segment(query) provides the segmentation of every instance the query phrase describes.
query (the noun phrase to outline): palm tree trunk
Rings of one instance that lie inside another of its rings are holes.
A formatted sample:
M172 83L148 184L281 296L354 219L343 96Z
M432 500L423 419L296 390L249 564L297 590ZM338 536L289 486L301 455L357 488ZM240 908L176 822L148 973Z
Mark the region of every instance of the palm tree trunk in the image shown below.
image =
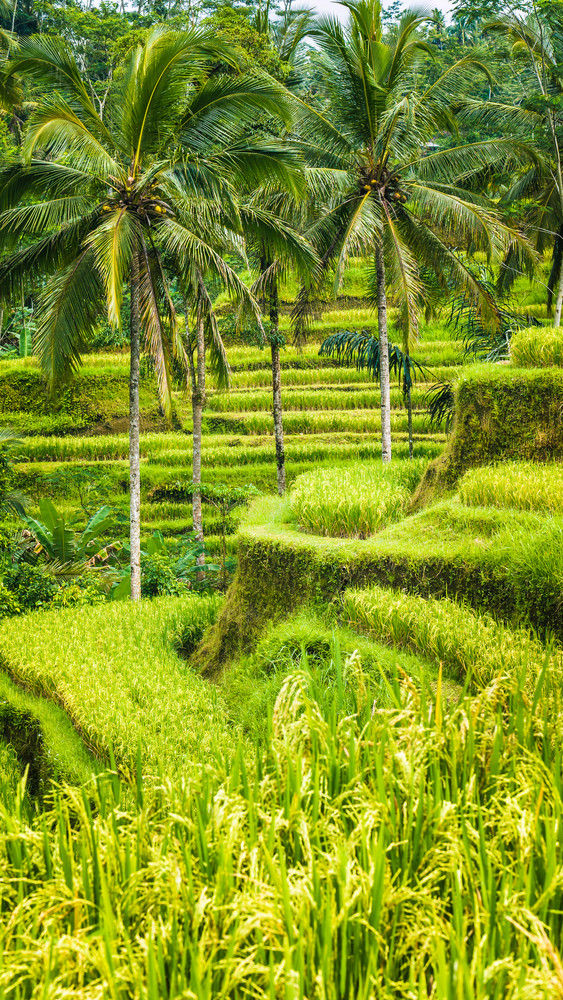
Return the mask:
M554 289L559 276L563 254L563 226L560 226L555 236L552 257L552 265L548 279L547 292L547 316L549 319L552 315Z
M563 258L560 264L559 273L557 295L554 316L554 327L561 327L561 321L563 302Z
M412 418L412 404L411 391L410 368L410 358L408 349L406 353L407 359L407 364L409 365L407 395L408 432L409 450L409 458L413 459L413 441Z
M197 373L196 390L192 394L193 436L193 468L192 479L194 487L192 501L192 511L193 529L196 539L203 544L204 538L202 514L201 485L202 414L205 403L205 354L204 321L200 310L198 309L196 320L196 351ZM197 566L204 566L205 558L203 553L197 557ZM197 579L201 579L203 574L198 574Z
M389 356L386 291L385 284L385 268L383 252L383 246L378 242L376 246L375 255L377 286L377 304L380 364L381 410L382 459L385 463L391 461L391 424Z
M130 367L129 390L129 451L130 473L130 557L131 579L131 600L136 601L141 599L140 531L140 460L139 437L140 424L139 401L140 359L139 277L139 263L136 251L134 251L132 257L130 291L131 295L130 314Z
M271 331L270 335L273 399L273 413L277 471L277 487L279 496L285 494L286 484L283 424L282 413L280 353L279 346L279 301L277 279L274 277L270 297L270 315Z

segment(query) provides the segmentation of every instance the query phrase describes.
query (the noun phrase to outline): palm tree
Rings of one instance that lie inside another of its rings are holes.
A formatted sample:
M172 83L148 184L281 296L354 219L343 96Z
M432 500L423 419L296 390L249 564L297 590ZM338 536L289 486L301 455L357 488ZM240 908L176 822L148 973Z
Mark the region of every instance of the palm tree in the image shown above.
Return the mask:
M342 331L332 334L324 340L320 347L319 355L334 358L343 365L354 363L358 371L367 371L374 381L380 380L381 372L380 341L364 329L363 331ZM398 347L389 343L388 348L388 366L390 373L397 377L399 386L402 390L407 409L409 453L409 459L413 458L412 401L411 395L412 385L416 378L417 372L424 374L427 370Z
M532 132L539 149L545 154L543 160L530 166L507 191L501 200L501 206L526 201L526 225L532 232L536 248L540 253L551 244L553 248L553 261L548 283L548 312L550 314L555 291L554 326L561 326L563 306L563 120L561 112L561 99L563 95L563 74L561 70L563 55L560 12L552 22L552 13L546 5L539 12L535 7L526 15L516 12L485 25L485 30L508 38L513 44L514 55L520 59L525 58L528 71L526 79L528 94L524 109L513 109L517 115L527 110L528 132ZM501 277L501 287L506 291L520 270L519 262L515 254L510 254Z
M380 0L342 0L351 17L347 27L331 17L319 20L313 33L322 52L325 86L331 100L326 113L302 105L301 146L308 161L333 172L332 196L319 195L316 221L307 233L323 258L325 273L333 266L338 289L348 257L354 253L371 258L368 280L369 294L376 310L380 345L382 460L391 460L387 290L399 304L399 322L403 330L403 350L407 358L425 300L425 271L433 272L444 289L457 288L472 298L478 311L491 325L499 322L494 300L472 272L457 248L470 245L485 252L490 260L497 261L511 244L527 250L524 238L501 223L486 199L470 190L472 180L487 166L512 167L531 160L533 154L525 145L503 138L435 150L435 136L446 131L456 134L455 105L459 114L477 121L486 106L462 97L477 69L487 71L468 56L447 69L427 89L421 89L415 72L419 58L432 53L428 44L417 37L417 30L429 16L405 13L391 39L383 35ZM297 307L304 313L297 321L304 323L313 293L303 295Z
M284 444L280 349L285 342L284 335L280 333L279 322L280 307L279 294L279 282L290 270L302 275L316 275L319 263L315 250L291 220L297 220L300 212L300 205L291 192L267 191L263 190L243 201L240 210L242 226L246 236L246 247L250 261L258 272L258 276L252 288L255 295L267 303L269 325L267 336L271 357L274 432L275 441L278 495L283 495L286 487L285 455Z
M177 33L158 26L149 32L144 43L133 49L113 82L101 117L68 47L60 38L27 39L12 62L11 73L28 74L46 93L30 118L23 145L23 162L0 173L0 240L5 249L26 238L23 246L4 257L0 266L0 296L9 298L25 283L45 281L39 300L35 348L52 389L80 365L81 355L104 313L118 327L122 323L125 288L130 292L130 527L132 600L140 598L140 516L139 383L141 339L155 363L163 412L171 414L170 357L185 358L162 255L173 262L177 275L186 275L195 265L202 275L210 267L219 269L231 291L248 296L245 286L217 253L213 243L213 225L202 229L205 203L230 205L234 186L242 175L248 184L259 179L285 180L287 170L277 146L246 136L246 131L264 112L286 125L290 119L288 100L282 87L263 74L209 75L213 62L236 66L229 48L200 29Z

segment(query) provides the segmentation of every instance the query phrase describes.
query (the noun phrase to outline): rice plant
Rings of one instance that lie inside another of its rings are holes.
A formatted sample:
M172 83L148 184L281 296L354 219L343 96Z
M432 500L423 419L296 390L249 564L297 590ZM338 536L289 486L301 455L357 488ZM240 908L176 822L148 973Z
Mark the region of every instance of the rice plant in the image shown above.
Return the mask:
M129 776L135 773L137 754L141 747L146 767L153 774L160 766L166 774L187 772L220 746L232 750L236 738L225 731L219 698L179 660L175 648L183 644L178 638L188 629L210 624L218 612L222 598L191 595L184 598L156 598L138 605L119 601L83 608L31 613L24 619L5 619L0 625L0 665L13 679L34 691L52 697L67 713L93 754L108 763L112 753L122 773Z
M381 426L381 414L376 408L368 410L326 410L290 411L284 414L284 427L288 434L306 433L311 434L334 432L361 432L372 433ZM239 412L241 413L224 412L220 413L209 413L206 417L207 428L216 433L220 431L232 434L273 434L273 418L269 413ZM392 430L406 432L409 426L406 413L393 412L391 418ZM428 434L425 413L414 413L413 418L413 429L416 434Z
M514 508L530 511L543 511L554 514L563 513L563 467L559 464L541 464L530 462L507 462L496 466L473 469L466 472L459 483L458 492L463 503L472 506L492 506L500 508Z
M476 613L470 608L447 599L427 599L375 586L365 590L347 590L342 598L342 614L350 627L401 648L408 648L443 665L456 680L464 682L468 676L474 684L485 686L504 676L526 676L526 683L533 685L548 663L554 672L563 672L563 652L556 650L547 653L544 646L525 630L511 629L498 623L489 615Z
M330 410L377 409L380 405L378 388L373 386L360 390L355 384L334 389L322 386L318 388L313 387L303 390L293 388L285 389L284 398L284 412L299 410ZM210 396L207 405L208 412L232 412L269 411L271 407L270 392L253 391L233 392L227 395L223 393ZM392 404L395 408L404 407L402 391L394 388L391 396ZM424 394L423 385L412 391L413 405L422 404Z
M374 697L358 659L351 657L341 666L358 692L356 712L344 717L316 700L305 662L288 674L276 699L268 744L250 769L241 753L214 761L184 782L163 778L152 788L134 780L134 803L114 773L99 777L87 789L61 789L44 815L33 814L20 790L11 801L5 831L0 838L0 882L2 899L0 989L7 996L158 1000L168 997L345 1000L412 998L534 1000L561 996L563 981L560 948L563 932L561 749L545 733L541 684L526 698L517 677L494 684L477 696L450 705L395 672L387 676L388 695L383 705Z
M322 469L305 474L297 479L291 491L289 501L292 512L301 528L312 533L337 537L366 538L402 516L423 469L424 461L396 463L390 467L368 464L346 469Z
M547 327L539 328L535 327L517 332L512 339L510 347L510 359L512 364L521 367L563 366L563 337L560 328Z

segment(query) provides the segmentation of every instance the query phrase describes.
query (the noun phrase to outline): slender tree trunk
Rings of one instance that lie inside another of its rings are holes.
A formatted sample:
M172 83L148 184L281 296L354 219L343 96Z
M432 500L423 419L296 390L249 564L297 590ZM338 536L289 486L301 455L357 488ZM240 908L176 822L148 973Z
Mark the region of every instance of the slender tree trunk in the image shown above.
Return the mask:
M563 303L563 258L560 263L556 301L554 315L554 327L561 327L561 319Z
M279 297L276 277L274 278L270 295L271 351L273 402L273 411L277 474L277 481L278 495L285 494L286 484L284 442L281 389L281 374L279 340Z
M413 459L413 441L412 418L412 403L411 392L410 369L410 356L407 349L406 355L407 359L407 363L409 366L407 396L408 433L409 449L409 458Z
M192 502L192 508L193 530L197 540L203 544L204 538L202 514L201 485L202 414L205 403L205 354L204 321L200 310L198 309L196 321L196 356L197 372L196 391L192 393L193 433L193 482L194 488ZM203 567L206 558L203 553L197 557L197 565ZM196 576L199 580L203 578L203 571Z
M132 258L131 280L130 333L129 425L130 497L130 557L131 579L131 600L136 601L141 599L140 531L140 460L139 437L140 424L139 403L140 357L139 277L139 263L137 254L134 250Z
M381 412L382 458L383 462L390 462L392 457L391 442L390 376L389 369L389 354L387 320L387 307L385 281L385 269L383 251L383 246L378 242L376 246L375 257L377 281L377 304L380 364Z
M552 317L554 289L559 276L563 254L563 226L560 226L555 236L552 257L552 265L550 271L547 288L547 318Z

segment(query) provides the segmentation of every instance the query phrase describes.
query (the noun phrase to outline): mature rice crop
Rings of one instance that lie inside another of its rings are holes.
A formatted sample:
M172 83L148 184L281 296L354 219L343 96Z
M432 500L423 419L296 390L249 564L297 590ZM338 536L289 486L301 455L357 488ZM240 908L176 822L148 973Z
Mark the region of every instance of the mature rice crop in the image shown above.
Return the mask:
M377 436L365 434L358 437L358 442L340 443L337 434L333 443L317 435L311 435L293 440L289 439L285 449L286 461L296 463L318 461L333 463L348 459L366 460L377 459L381 454L381 441ZM215 467L245 466L264 462L267 457L273 455L273 443L270 437L264 436L259 444L254 444L246 448L244 446L210 447L203 450L204 461ZM148 461L151 466L180 465L183 459L187 466L191 468L191 456L171 450L170 452L156 455Z
M281 352L282 368L289 367L304 368L309 366L308 361L318 368L336 366L337 362L330 363L330 359L325 359L318 356L320 345L330 332L345 329L376 328L372 315L371 322L363 323L357 310L347 310L340 313L332 312L317 326L315 339L301 349L288 344ZM412 352L414 358L426 364L462 364L464 348L462 340L444 339L444 329L435 332L440 334L441 339L420 338ZM270 367L270 359L267 351L258 347L235 346L228 349L229 361L234 371L248 370L260 365L266 369Z
M291 386L300 386L350 384L363 384L371 382L371 376L365 371L359 371L354 368L340 367L321 368L316 369L312 368L296 369L284 369L282 377L282 384L284 388ZM272 378L271 371L267 369L260 369L251 371L237 371L232 373L231 384L232 390L236 391L247 388L262 388L271 390L272 384Z
M18 449L20 457L28 461L48 461L59 462L79 460L93 462L123 460L128 458L129 444L128 434L70 436L57 438L47 437L34 437L23 441ZM140 450L143 458L157 454L164 454L173 449L191 452L191 437L185 433L172 431L167 433L148 432L140 434Z
M396 462L390 467L372 464L367 464L346 469L322 469L300 476L294 484L290 494L290 507L301 528L312 533L339 537L366 538L402 516L411 494L421 475L425 461L414 461Z
M1 948L0 989L5 996L160 1000L164 997L344 1000L412 998L534 1000L562 995L563 884L560 877L563 786L560 746L544 735L544 708L539 687L526 699L516 678L499 680L481 694L450 707L393 674L388 680L388 702L374 702L358 659L351 657L342 668L358 691L358 714L326 713L311 694L310 677L302 669L287 676L275 704L270 742L250 773L241 754L183 782L163 781L148 790L138 781L136 807L128 805L114 774L81 791L63 790L45 815L29 813L21 796L11 805L8 825L0 838Z
M381 417L378 408L367 410L326 410L292 411L284 413L284 427L288 434L305 433L312 434L332 432L363 432L372 433L381 426ZM273 418L270 413L237 412L207 414L206 422L209 429L216 433L220 430L233 434L273 434ZM405 411L392 413L391 418L392 432L407 432L408 424L407 413ZM414 412L413 417L413 431L418 434L429 434L428 421L425 414Z
M32 613L23 619L4 619L0 624L0 666L18 682L53 698L64 708L92 751L108 762L112 751L122 772L134 774L139 746L150 774L160 767L169 775L185 772L222 746L232 750L235 737L225 729L218 695L188 669L175 652L174 644L188 627L203 629L215 619L222 598L191 595L184 598L158 598L138 605L118 601L87 608Z
M483 686L506 674L512 676L526 674L528 683L533 683L549 661L555 671L563 672L563 652L554 649L549 655L543 646L525 631L508 629L486 614L479 614L448 599L427 599L375 586L365 590L347 590L341 599L344 618L351 627L402 648L407 648L440 662L456 679L464 681L468 673L476 684Z
M285 368L282 374L282 385L285 390L293 386L326 386L372 384L372 379L366 371L358 371L356 368L338 367ZM233 373L231 382L232 390L236 392L245 389L261 388L271 390L272 379L271 372L268 368L253 370L241 370ZM415 385L416 389L422 388L428 378L428 385L440 379L454 379L462 371L462 366L433 364L425 378L419 377ZM319 361L327 360L319 357Z
M563 513L563 468L560 463L551 465L528 462L509 462L493 467L481 467L467 471L460 481L458 489L461 500L466 504L472 506L489 506L555 513Z
M510 349L511 364L522 367L563 366L563 336L560 328L546 327L539 329L537 327L517 332L511 340Z
M373 384L361 390L355 384L330 389L323 387L310 387L305 390L293 388L285 388L283 398L284 413L290 411L315 409L320 410L343 409L375 409L380 407L380 396L379 387ZM208 412L225 412L270 411L272 406L271 392L251 390L218 394L209 396L207 407ZM413 408L423 403L423 397L428 385L413 387L411 395ZM391 392L391 400L394 407L404 408L405 404L403 393L399 388L393 388Z

